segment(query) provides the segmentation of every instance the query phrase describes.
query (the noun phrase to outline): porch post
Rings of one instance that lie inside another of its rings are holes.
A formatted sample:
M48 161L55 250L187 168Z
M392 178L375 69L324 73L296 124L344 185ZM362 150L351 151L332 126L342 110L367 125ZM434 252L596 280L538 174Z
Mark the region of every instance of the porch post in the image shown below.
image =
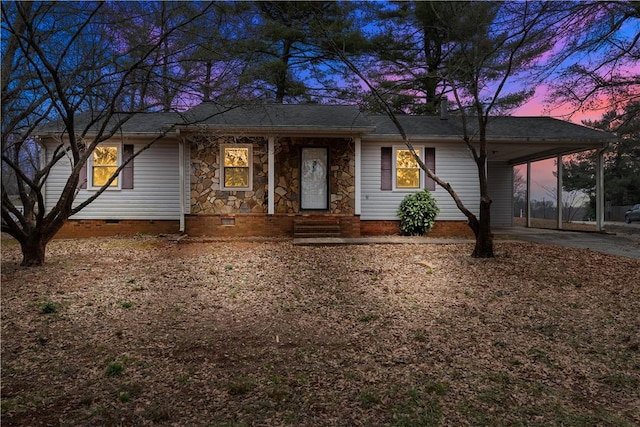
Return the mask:
M361 139L359 136L355 138L355 148L354 146L355 154L355 166L354 164L355 172L355 215L361 215Z
M526 176L526 227L529 228L531 227L531 162L527 162L526 167L527 165Z
M274 200L275 196L275 158L275 137L271 135L268 139L268 214L272 216L275 212L275 204Z
M596 230L601 232L604 228L604 154L605 148L598 149L597 153L596 164Z
M562 177L562 171L563 167L562 160L562 155L557 155L557 165L556 169L557 177L557 228L562 229L563 212L562 211L562 184L563 186Z

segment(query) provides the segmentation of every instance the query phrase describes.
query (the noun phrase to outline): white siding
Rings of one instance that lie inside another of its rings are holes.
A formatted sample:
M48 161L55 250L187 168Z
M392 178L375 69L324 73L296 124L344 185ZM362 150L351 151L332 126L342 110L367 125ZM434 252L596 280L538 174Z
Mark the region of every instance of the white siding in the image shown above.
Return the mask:
M150 148L134 159L134 188L130 190L108 190L101 194L96 200L71 218L75 219L132 219L155 220L176 220L180 218L179 159L178 142L157 142ZM46 185L46 205L48 210L57 203L70 171L70 163L69 159L63 159L53 168ZM93 194L94 190L79 190L74 206L85 200ZM135 153L144 146L144 142L134 144ZM47 149L47 160L51 159L51 150ZM188 201L188 191L185 197Z
M184 148L184 187L184 214L191 214L191 200L190 189L191 167L191 159L190 154L191 152L189 143L185 141Z
M512 226L513 180L513 175L512 166L506 163L490 162L488 168L488 186L489 194L492 200L491 211L491 224L501 226Z
M398 220L396 213L399 205L403 198L411 192L403 191L380 191L381 178L380 174L381 152L381 146L395 146L402 147L402 143L390 143L362 141L362 181L361 214L361 220ZM425 147L435 147L436 173L443 180L450 183L468 209L477 214L479 205L479 191L476 165L467 150L463 142L458 143L431 143L419 144ZM440 212L436 220L466 220L465 216L459 211L450 195L442 188L436 185L436 189L430 193L435 197Z

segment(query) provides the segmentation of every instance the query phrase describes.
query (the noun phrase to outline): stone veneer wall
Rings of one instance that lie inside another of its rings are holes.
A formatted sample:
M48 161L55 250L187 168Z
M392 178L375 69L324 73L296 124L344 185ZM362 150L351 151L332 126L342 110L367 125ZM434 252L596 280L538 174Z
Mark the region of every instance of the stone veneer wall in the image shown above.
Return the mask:
M267 139L250 137L206 136L198 135L191 138L191 176L190 180L191 208L191 214L198 215L249 213L267 213L268 209L267 199L268 187L268 157ZM253 164L253 186L252 191L220 191L220 144L252 144Z
M268 139L263 137L240 137L196 135L191 138L191 215L259 214L268 212ZM350 139L322 138L278 138L275 142L275 212L281 214L296 214L300 212L300 146L325 146L329 148L330 173L329 178L330 202L328 213L335 214L355 214L355 156L354 145ZM220 191L220 144L253 144L253 191Z
M330 200L328 213L335 214L355 214L355 152L354 145L350 139L322 138L282 138L276 141L275 154L275 213L300 213L300 147L328 147L329 159L329 182Z

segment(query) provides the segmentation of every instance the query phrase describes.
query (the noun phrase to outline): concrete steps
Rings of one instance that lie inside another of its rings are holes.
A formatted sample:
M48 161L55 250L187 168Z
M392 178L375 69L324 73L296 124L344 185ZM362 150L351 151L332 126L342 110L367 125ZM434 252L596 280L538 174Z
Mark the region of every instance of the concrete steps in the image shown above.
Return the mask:
M335 218L321 218L317 217L307 218L296 218L294 221L294 238L316 238L337 237L341 237L341 229L339 219Z

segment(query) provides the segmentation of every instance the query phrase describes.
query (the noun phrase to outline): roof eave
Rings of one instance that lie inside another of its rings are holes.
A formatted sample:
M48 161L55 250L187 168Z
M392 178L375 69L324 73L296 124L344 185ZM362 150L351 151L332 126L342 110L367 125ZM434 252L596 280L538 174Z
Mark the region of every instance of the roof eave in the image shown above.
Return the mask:
M201 124L192 125L178 126L177 128L184 132L190 132L206 130L207 131L216 131L222 134L237 134L260 135L280 135L284 134L291 135L324 135L328 136L361 135L375 131L375 127L334 127L328 128L324 126L245 126L223 125Z

